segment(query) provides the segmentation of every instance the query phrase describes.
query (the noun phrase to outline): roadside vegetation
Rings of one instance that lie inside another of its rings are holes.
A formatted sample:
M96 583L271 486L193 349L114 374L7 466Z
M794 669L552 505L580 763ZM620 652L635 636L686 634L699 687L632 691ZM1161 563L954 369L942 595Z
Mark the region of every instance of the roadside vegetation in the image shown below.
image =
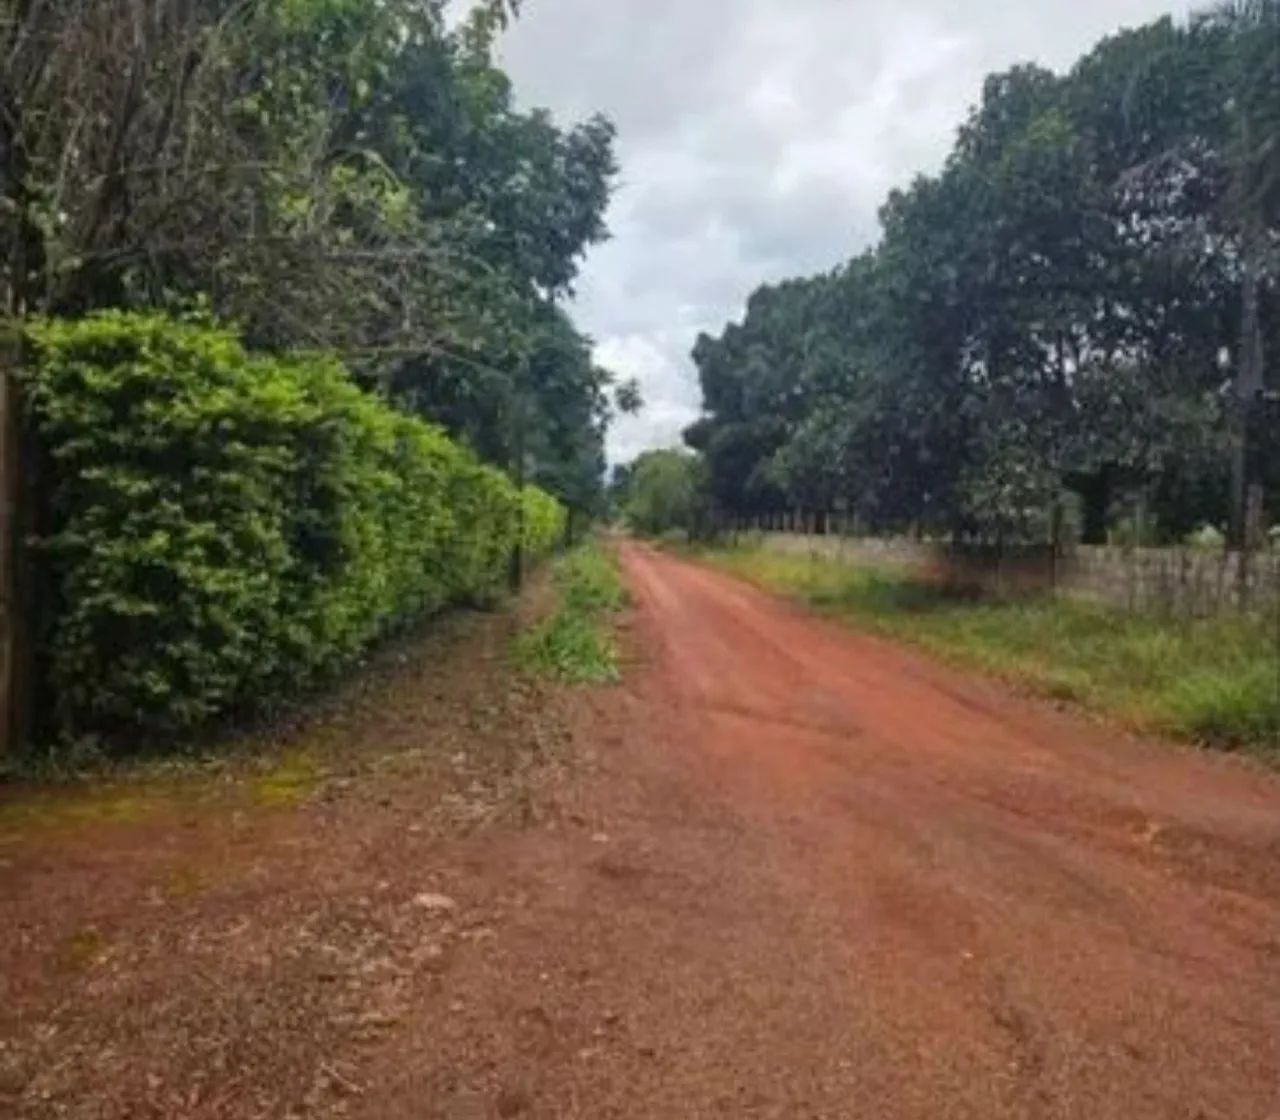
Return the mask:
M611 503L633 531L647 536L658 537L687 535L693 531L705 509L706 476L703 462L691 453L677 449L660 449L645 452L630 464L616 467L610 485Z
M535 487L522 488L420 419L393 409L357 386L337 360L249 355L231 332L162 317L113 313L33 329L35 357L27 388L36 429L55 465L42 555L57 608L47 619L45 732L63 743L93 738L119 750L189 733L216 717L262 707L355 662L380 636L452 604L490 604L504 593L509 557L518 544L534 557L548 553L563 537L566 515L562 503Z
M0 406L29 423L3 437L19 497L0 594L18 613L0 632L0 732L31 751L170 749L358 663L383 636L455 604L490 603L502 593L512 550L539 553L602 511L605 431L614 411L639 408L638 392L603 370L564 306L584 254L602 239L615 169L613 124L599 115L566 124L521 108L495 47L519 5L485 0L454 20L443 0L192 4L182 0L71 1L6 7L0 177Z
M516 640L517 663L530 671L571 683L611 683L620 678L618 650L611 631L611 620L626 604L627 598L616 556L594 538L568 552L554 563L551 576L559 600L555 611Z
M756 548L708 548L691 554L725 571L797 599L820 612L878 634L901 640L959 664L979 668L1048 696L1115 715L1131 725L1221 747L1250 747L1280 758L1280 658L1276 620L1236 615L1197 619L1126 613L1084 601L1043 597L1006 601L986 600L960 594L911 575L825 559L783 555Z

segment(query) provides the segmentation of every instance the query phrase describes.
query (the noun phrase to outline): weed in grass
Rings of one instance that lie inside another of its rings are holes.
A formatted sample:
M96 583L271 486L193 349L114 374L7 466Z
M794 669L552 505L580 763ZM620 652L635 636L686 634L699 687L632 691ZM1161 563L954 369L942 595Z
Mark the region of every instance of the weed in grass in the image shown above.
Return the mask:
M540 674L575 683L609 683L619 679L617 652L612 641L603 633L597 620L577 612L560 611L522 636L517 643L517 660L525 667Z
M627 596L615 558L597 544L593 543L578 548L567 554L558 562L553 573L555 582L560 592L564 609L586 614L597 614L617 611L626 606Z
M1203 740L1230 747L1264 744L1280 746L1280 690L1274 669L1257 666L1252 671L1234 672L1200 672L1178 680L1170 689L1167 706L1171 724L1186 729Z

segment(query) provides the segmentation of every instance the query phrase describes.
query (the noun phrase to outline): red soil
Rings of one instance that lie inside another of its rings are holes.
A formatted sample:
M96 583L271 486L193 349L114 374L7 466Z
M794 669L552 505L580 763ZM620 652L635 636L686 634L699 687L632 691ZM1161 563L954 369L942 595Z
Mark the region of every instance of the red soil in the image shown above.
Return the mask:
M220 877L206 896L152 900L136 915L111 905L101 965L66 958L62 973L31 971L33 936L142 890L157 852L228 846L238 826L201 820L189 842L175 825L121 826L101 858L82 846L71 864L55 850L9 856L2 964L29 979L11 989L8 1053L23 1056L0 1093L23 1116L363 1117L732 1118L1271 1120L1280 1116L1280 781L1234 759L1126 738L812 616L719 574L628 544L623 559L636 599L626 684L572 702L581 771L539 795L529 823L417 832L423 781L412 768L361 778L335 801L284 813L254 829L242 875ZM373 747L388 725L430 750L436 678L413 666L428 697L403 688L347 733Z

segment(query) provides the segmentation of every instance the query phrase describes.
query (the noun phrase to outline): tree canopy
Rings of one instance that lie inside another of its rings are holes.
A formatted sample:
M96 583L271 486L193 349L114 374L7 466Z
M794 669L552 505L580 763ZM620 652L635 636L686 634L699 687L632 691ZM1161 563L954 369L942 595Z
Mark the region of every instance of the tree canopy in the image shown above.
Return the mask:
M1161 536L1177 539L1203 523L1231 524L1240 538L1246 497L1280 486L1275 412L1268 412L1264 359L1280 352L1280 1L1245 0L1213 9L1181 25L1167 18L1104 40L1064 75L1025 65L989 77L941 172L891 193L881 212L883 235L877 246L829 274L762 287L750 299L744 319L694 347L706 414L685 436L705 456L711 496L724 512L749 513L781 508L843 509L880 528L917 524L968 534L1046 535L1065 494L1079 497L1086 537L1100 540L1116 510L1141 506Z
M493 60L493 43L516 9L508 0L486 0L453 30L446 22L444 0L64 0L0 0L0 284L8 316L77 315L103 308L205 311L238 326L255 349L333 351L403 407L440 422L492 460L509 466L522 449L527 471L584 509L598 502L611 377L592 363L590 346L558 304L572 289L583 252L606 236L604 217L614 173L613 126L601 116L564 128L543 112L517 109L510 80Z
M627 521L635 531L654 536L673 531L693 532L703 511L704 480L700 461L689 453L676 449L662 449L645 452L615 478L617 496Z

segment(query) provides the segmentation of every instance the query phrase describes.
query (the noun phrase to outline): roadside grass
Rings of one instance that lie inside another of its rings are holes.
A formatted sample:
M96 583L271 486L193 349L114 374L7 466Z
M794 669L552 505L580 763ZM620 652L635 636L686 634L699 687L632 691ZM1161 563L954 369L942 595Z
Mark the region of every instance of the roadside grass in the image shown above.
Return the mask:
M625 607L627 599L616 558L597 541L591 540L573 549L554 563L551 577L560 600L555 611L517 639L515 649L517 664L529 671L573 684L611 683L620 679L618 650L610 632L609 617Z
M966 596L907 574L821 559L773 554L758 548L702 550L698 558L759 585L794 596L822 613L911 644L950 661L984 670L1056 699L1074 702L1114 715L1133 726L1223 748L1249 747L1280 761L1280 632L1275 619L1236 617L1186 619L1123 612L1090 602L1039 597L1003 602Z

